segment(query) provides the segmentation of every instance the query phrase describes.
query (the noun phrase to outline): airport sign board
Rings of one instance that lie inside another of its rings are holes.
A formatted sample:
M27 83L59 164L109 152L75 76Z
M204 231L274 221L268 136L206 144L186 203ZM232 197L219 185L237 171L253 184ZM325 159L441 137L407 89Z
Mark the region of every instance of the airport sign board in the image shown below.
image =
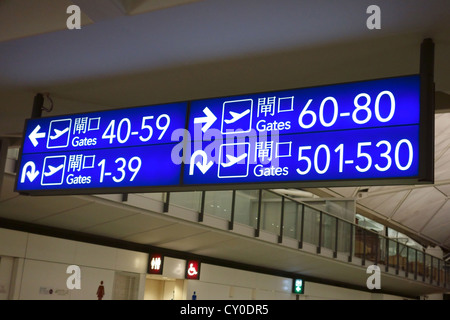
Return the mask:
M18 192L26 194L75 194L227 189L262 187L305 187L426 183L432 181L432 177L420 176L424 166L434 165L422 160L421 151L424 145L430 143L430 124L423 121L424 107L421 101L421 75L407 76L306 88L200 100L160 105L27 120L16 186Z
M417 178L419 170L420 76L411 76L328 86L205 100L192 102L190 107L191 161L191 171L184 170L184 185L197 184L250 183L331 181L340 183L353 180L363 184L363 180ZM195 139L197 130L195 120L203 114L217 116L218 120L207 127L201 140ZM206 173L196 174L192 169L196 161L200 161Z
M171 140L171 134L175 129L184 127L187 114L187 103L177 103L173 104L147 107L141 107L47 118L29 119L26 124L19 173L17 179L17 191L27 193L45 192L50 193L91 193L114 190L152 186L159 187L178 186L180 181L180 165L171 161L171 153L176 143Z

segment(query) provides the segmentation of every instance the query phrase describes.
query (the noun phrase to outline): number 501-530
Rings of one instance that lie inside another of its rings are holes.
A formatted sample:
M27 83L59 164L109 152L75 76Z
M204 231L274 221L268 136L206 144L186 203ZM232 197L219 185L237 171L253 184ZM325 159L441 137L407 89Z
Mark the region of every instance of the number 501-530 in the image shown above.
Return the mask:
M389 170L394 165L397 170L404 171L408 170L412 166L414 155L413 144L407 139L402 139L393 145L392 143L386 140L382 140L374 144L376 148L376 155L372 149L368 152L368 148L373 146L371 142L360 142L357 144L356 157L348 157L344 144L340 144L333 150L334 154L326 144L320 144L314 151L311 146L299 146L298 160L300 167L296 169L297 173L301 175L307 175L313 168L317 174L324 174L329 170L333 155L337 154L338 158L338 169L339 173L344 172L346 166L354 167L357 171L363 173L369 171L374 166L377 171L382 172ZM374 164L373 157L376 156L379 162Z

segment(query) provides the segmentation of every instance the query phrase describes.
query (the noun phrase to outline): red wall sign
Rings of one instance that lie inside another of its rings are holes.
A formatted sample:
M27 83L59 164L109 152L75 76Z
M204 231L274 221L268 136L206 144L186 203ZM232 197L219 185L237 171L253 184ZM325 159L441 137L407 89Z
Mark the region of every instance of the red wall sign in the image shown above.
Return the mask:
M159 254L151 254L149 255L148 272L150 274L157 274L162 275L163 269L164 256L163 256Z
M190 260L186 261L186 269L185 278L187 279L194 280L198 280L200 276L200 262L195 260Z

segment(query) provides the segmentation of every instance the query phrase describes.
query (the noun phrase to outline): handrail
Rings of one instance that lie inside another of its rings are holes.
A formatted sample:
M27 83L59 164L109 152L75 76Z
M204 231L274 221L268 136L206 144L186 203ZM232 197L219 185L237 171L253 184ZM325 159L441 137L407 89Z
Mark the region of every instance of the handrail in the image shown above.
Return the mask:
M415 253L415 257L411 259L414 264L414 274L416 280L418 272L418 253L420 252L423 256L423 261L422 281L424 282L428 276L430 283L436 282L439 287L443 283L447 288L448 271L445 270L446 262L442 259L425 252L424 250L420 250L405 244L397 240L371 230L330 213L314 207L304 202L285 194L281 194L275 191L268 189L267 191L280 197L283 201L287 199L298 204L303 206L302 213L302 221L304 214L304 207L312 209L320 214L319 238L317 250L317 254L321 252L322 240L322 215L324 214L336 219L336 223L335 246L333 250L333 257L337 256L338 225L341 221L351 226L351 230L357 230L356 228L363 230L363 249L362 264L365 265L366 255L366 237L371 235L377 237L376 247L375 264L378 264L378 260L380 252L379 241L385 241L386 245L386 256L384 260L387 272L390 266L389 257L389 242L393 244L395 248L395 272L398 276L400 267L400 257L404 257L402 254L406 248L406 262L404 267L406 278L409 272L409 262L410 252ZM351 231L349 262L351 262L351 256L354 255L353 248L353 235ZM303 230L300 231L299 248L301 248L303 243ZM441 278L441 271L444 270L444 282ZM437 272L437 279L434 279L434 272ZM433 266L434 259L437 263L437 267ZM285 224L281 224L282 229ZM303 220L301 225L303 229ZM427 263L429 260L429 266Z
M349 221L333 214L322 210L320 210L304 202L297 199L291 197L287 195L281 194L272 190L265 190L267 191L285 198L309 208L320 212L320 211L329 216L331 216L339 220L352 225L356 227L364 229L365 231L382 238L387 239L390 241L393 241L400 244L413 250L417 250L424 253L425 254L433 257L440 260L444 261L443 259L436 257L432 255L419 250L415 248L402 243L394 239L380 234L370 229L365 228L365 227ZM321 199L315 199L318 201Z

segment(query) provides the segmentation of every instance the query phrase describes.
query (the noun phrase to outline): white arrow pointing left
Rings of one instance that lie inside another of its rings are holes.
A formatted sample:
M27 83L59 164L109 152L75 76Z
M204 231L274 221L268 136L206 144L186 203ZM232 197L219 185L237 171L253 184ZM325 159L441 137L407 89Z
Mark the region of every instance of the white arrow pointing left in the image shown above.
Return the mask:
M32 132L29 136L29 138L35 148L38 144L38 143L37 139L42 138L43 138L47 135L46 134L45 132L39 132L40 128L41 129L40 125L37 125L37 126Z
M39 175L39 171L37 170L36 169L35 163L31 161L30 161L26 163L23 168L21 178L21 183L24 183L27 176L31 183L32 182L33 182L35 178ZM27 170L30 166L31 170L32 171L27 171Z

